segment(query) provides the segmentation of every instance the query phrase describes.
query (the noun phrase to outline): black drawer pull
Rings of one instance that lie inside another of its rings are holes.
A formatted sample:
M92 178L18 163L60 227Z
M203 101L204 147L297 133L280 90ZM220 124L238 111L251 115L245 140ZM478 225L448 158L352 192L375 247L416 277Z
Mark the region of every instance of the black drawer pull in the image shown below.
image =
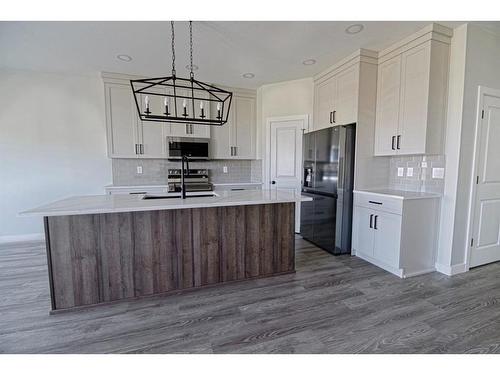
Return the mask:
M245 190L245 188L231 188L231 191L240 191Z
M147 192L129 192L129 194L147 194Z
M382 205L383 203L382 202L372 201L370 199L369 203L373 204Z

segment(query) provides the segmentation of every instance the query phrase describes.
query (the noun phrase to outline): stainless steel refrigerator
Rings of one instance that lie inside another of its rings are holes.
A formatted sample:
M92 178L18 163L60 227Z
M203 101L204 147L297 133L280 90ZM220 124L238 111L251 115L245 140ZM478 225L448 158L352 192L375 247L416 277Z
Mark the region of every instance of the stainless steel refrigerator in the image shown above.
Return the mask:
M301 218L300 233L304 239L333 254L349 254L351 250L352 214L354 171L355 123L351 125L331 127L305 134L303 140L303 162L302 195L314 198L309 202L301 202Z

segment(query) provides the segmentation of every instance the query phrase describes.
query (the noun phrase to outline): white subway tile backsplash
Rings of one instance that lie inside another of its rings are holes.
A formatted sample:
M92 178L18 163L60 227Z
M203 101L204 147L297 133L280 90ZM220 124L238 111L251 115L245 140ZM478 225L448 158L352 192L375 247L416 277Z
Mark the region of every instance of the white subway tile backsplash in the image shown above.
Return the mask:
M444 187L444 179L432 179L432 170L435 168L445 168L445 159L444 155L422 155L418 156L396 156L391 158L390 163L389 188L396 189L427 192L443 193ZM411 168L412 172L408 173Z
M163 185L167 183L167 179L168 169L175 168L180 168L180 162L175 162L162 159L112 159L113 185ZM211 182L216 183L247 182L260 182L262 173L262 164L260 160L211 160L213 161L191 162L189 168L203 168L209 170ZM137 173L137 166L142 166L142 174ZM227 167L228 173L224 173L223 166Z

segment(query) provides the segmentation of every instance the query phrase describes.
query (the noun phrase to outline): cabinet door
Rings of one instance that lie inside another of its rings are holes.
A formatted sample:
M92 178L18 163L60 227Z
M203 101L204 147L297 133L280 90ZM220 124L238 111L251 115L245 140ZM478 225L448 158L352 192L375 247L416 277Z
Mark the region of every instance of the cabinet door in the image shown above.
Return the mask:
M368 256L373 257L374 243L374 230L370 226L370 221L371 219L373 224L373 218L374 214L372 210L359 206L354 206L353 211L353 231L352 246L356 253L360 253Z
M234 102L233 102L228 115L228 122L221 126L212 126L210 131L211 133L210 141L209 145L210 149L210 159L227 159L231 158L231 147L233 146L233 142L231 138L232 133L231 129L234 123ZM211 111L216 111L215 105L217 104L213 103L211 105Z
M402 217L399 215L377 211L373 211L375 215L373 224L375 236L374 241L374 258L386 264L399 269L399 257L400 249L401 229Z
M358 93L358 84L359 82L358 77L359 67L356 65L340 73L336 76L337 80L337 84L333 110L335 111L334 115L332 119L335 125L344 125L358 122L357 121Z
M336 81L335 77L333 77L321 83L316 86L315 95L315 110L314 119L313 130L317 130L328 127L333 125L332 122L331 113L334 109L334 98L336 90Z
M401 56L399 55L391 59L380 64L378 68L377 102L376 111L375 144L375 155L392 155L396 154L396 138L398 134L400 103L401 69Z
M106 119L108 143L108 156L112 158L133 158L137 157L135 144L139 144L139 136L137 132L138 115L133 95L129 85L111 84L105 84L107 118Z
M236 132L234 136L235 141L233 145L235 146L234 152L234 156L239 159L255 159L255 98L237 97L234 99L235 109L235 125L233 128Z
M402 54L402 68L400 118L399 129L400 141L398 154L422 154L426 152L426 139L428 108L429 82L430 68L430 42L412 49Z
M166 138L169 125L162 122L140 121L138 118L138 124L137 126L139 138L141 146L141 153L138 157L145 158L161 158L166 157ZM154 114L161 115L164 111L163 97L153 95L149 95L150 111ZM145 112L145 95L139 95L140 101L141 112Z

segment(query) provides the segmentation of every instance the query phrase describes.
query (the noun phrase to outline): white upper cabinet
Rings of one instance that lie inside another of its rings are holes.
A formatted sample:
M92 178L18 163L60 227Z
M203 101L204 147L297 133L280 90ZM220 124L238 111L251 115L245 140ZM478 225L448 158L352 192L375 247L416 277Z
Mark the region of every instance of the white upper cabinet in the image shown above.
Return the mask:
M113 84L105 84L106 117L107 131L108 156L112 158L133 157L138 157L138 152L139 136L137 130L137 112L133 96L129 85Z
M343 66L341 68L325 75L315 81L314 113L313 126L313 130L317 130L328 127L338 125L344 125L357 122L359 83L359 64Z
M161 122L140 121L137 115L137 128L139 149L139 153L138 157L143 158L162 158L166 156L166 136L168 133L168 129L166 124ZM148 95L149 101L150 111L154 113L162 113L164 110L163 97L160 96ZM145 95L138 95L141 111L141 112L145 112Z
M396 153L396 135L398 134L399 120L400 87L401 79L401 57L397 56L392 59L380 64L378 68L377 102L376 113L376 118L377 124L384 124L375 127L375 155L391 155Z
M255 159L256 155L256 101L255 92L228 89L233 91L233 97L227 123L221 126L213 126L210 144L210 157L213 159Z
M384 155L439 154L443 152L444 134L446 115L446 103L448 78L449 48L451 30L437 25L431 25L410 37L380 53L377 86L377 101L375 143L374 154L378 156Z

